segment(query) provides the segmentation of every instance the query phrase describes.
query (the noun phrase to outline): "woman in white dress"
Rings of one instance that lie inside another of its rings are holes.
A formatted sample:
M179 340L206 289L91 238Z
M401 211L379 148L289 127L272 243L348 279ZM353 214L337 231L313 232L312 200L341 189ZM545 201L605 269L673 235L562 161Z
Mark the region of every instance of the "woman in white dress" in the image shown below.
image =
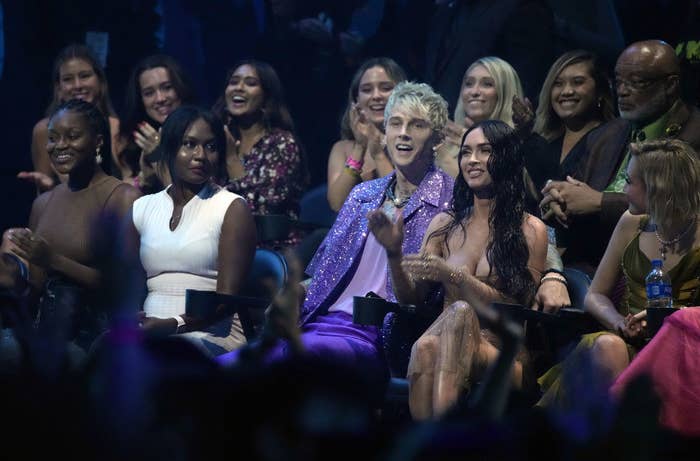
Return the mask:
M215 314L207 318L199 318L186 313L185 289L212 291L222 294L236 294L240 289L252 262L256 242L255 225L244 198L217 186L226 179L225 153L226 139L222 124L211 112L184 105L169 116L162 128L159 157L167 166L173 181L171 186L155 194L145 196L135 202L132 209L132 244L138 244L141 265L146 274L148 291L140 324L143 330L149 334L180 334L192 340L210 354L215 355L232 350L246 342L237 316L227 315L219 305Z

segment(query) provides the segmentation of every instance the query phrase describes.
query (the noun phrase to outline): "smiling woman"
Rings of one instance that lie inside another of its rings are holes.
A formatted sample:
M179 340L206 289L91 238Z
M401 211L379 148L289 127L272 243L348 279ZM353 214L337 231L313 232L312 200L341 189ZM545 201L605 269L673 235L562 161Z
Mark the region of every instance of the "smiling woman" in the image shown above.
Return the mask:
M110 155L108 122L100 110L89 102L73 99L58 106L49 119L47 151L54 170L68 178L66 182L39 196L33 203L28 228L10 229L6 234L10 242L8 250L26 262L31 276L29 281L34 293L41 295L39 325L42 333L51 338L68 337L72 345L86 351L95 337L106 327L105 298L98 302L97 295L104 292L105 284L103 279L109 246L117 237L111 223L122 218L139 194L136 189L106 174L99 165L98 159ZM81 355L77 348L71 358Z
M53 187L58 181L65 182L68 177L59 175L52 169L46 146L47 142L49 117L60 104L71 99L78 99L93 103L105 116L109 117L110 137L106 142L111 142L111 150L116 157L124 146L118 141L119 121L114 111L110 100L106 76L103 70L89 49L82 45L70 45L62 50L56 58L53 68L53 96L52 101L46 111L47 117L41 120L35 125L32 135L32 160L34 171L20 173L19 178L34 182L40 192ZM108 156L104 160L103 168L109 173L112 158Z
M513 97L523 98L523 89L518 75L514 68L507 62L500 58L491 56L478 59L469 66L464 75L460 96L456 104L454 115L454 122L448 122L446 129L446 138L437 155L436 163L453 177L457 177L459 173L459 167L457 163L458 149L463 136L466 130L473 125L487 119L500 120L513 127Z
M302 149L295 135L291 116L284 100L282 86L276 71L267 63L252 60L240 62L230 70L227 76L223 93L212 109L224 121L228 139L225 148L225 157L229 180L227 189L244 197L254 214L263 215L275 214L285 215L294 221L298 216L300 195L307 181ZM293 245L299 242L301 236L293 229L284 241L268 243L273 246Z
M456 179L450 209L434 217L426 231L418 254L405 254L400 244L402 231L401 218L395 224L377 214L370 216L370 227L390 256L391 277L397 300L403 304L424 305L438 287L444 291L444 305L442 313L413 346L408 370L410 411L415 419L439 417L455 403L463 391L480 378L478 374L494 361L498 354L496 342L481 330L477 313L493 302L514 302L530 306L544 266L547 244L545 226L540 220L524 212L523 160L518 137L515 131L503 122L488 120L476 124L467 131L458 158L460 173ZM515 387L522 388L525 362L519 360L513 367L512 380ZM415 134L408 136L406 126L397 123L398 135L396 147L403 145L403 137L420 142ZM390 123L387 128L387 139L393 129Z
M158 171L158 166L152 164L150 157L160 142L159 129L170 114L181 105L194 103L194 95L187 76L173 58L165 55L153 55L145 58L136 65L131 74L126 91L125 117L120 134L120 139L126 146L122 154L116 158L120 176L125 181L135 185L146 192L156 192L169 182L167 178L163 180L156 174L164 171Z
M218 311L212 318L198 318L187 314L185 310L185 289L194 289L229 294L237 293L252 261L255 244L255 229L251 215L243 198L216 185L226 179L225 149L226 139L223 126L214 113L189 106L184 106L171 113L163 125L160 152L172 178L172 184L159 193L143 197L134 203L131 220L126 233L127 247L133 249L126 254L140 255L140 261L131 261L132 270L140 274L139 265L144 270L147 278L148 294L144 304L141 325L146 333L155 335L181 333L211 355L217 355L242 345L245 340L238 318Z
M543 188L547 179L561 179L574 171L582 155L586 137L591 130L614 117L614 113L610 83L603 67L594 54L584 50L574 50L566 53L559 57L550 68L540 93L533 134L526 141L526 167L538 191Z
M366 60L354 74L348 93L348 104L341 122L341 139L334 144L330 152L327 169L328 199L331 208L336 211L340 209L351 190L357 183L384 176L392 171L393 167L381 145L386 103L396 84L406 79L405 72L396 62L389 58L380 57Z

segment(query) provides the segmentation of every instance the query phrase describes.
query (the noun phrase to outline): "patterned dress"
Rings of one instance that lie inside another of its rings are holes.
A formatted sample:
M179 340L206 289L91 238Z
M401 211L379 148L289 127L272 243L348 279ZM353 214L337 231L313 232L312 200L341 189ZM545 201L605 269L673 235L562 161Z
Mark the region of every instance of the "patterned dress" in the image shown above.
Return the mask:
M293 220L298 219L299 207L299 202L304 186L304 176L300 149L293 135L287 131L275 129L265 134L252 148L250 152L243 157L243 166L246 176L230 180L227 185L227 189L243 197L249 205L252 213L256 215L281 214L286 215ZM287 239L281 242L271 242L271 246L282 246L293 245L299 242L300 236L297 231L291 230Z

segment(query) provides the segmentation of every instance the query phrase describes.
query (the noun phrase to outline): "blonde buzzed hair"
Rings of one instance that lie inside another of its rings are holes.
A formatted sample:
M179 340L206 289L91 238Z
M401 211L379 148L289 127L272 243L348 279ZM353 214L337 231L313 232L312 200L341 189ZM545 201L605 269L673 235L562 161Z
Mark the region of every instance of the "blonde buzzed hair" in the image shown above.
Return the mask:
M675 139L662 139L631 144L630 148L631 154L636 157L641 177L646 187L646 193L648 205L647 210L653 220L662 230L675 228L700 212L700 160L692 147L685 142Z
M492 56L488 56L479 59L472 63L465 72L455 110L454 115L454 122L460 125L464 125L464 119L466 115L461 95L464 82L468 73L475 67L479 65L484 67L494 80L496 89L497 101L493 111L487 119L500 120L508 124L509 126L514 127L513 120L512 104L513 96L524 97L522 85L518 75L514 68L506 61L500 58Z
M384 119L385 126L393 111L397 107L403 107L425 119L431 124L433 130L441 136L448 119L448 107L447 103L443 97L436 93L430 85L424 83L408 82L405 81L398 84L394 89L389 98L385 108Z

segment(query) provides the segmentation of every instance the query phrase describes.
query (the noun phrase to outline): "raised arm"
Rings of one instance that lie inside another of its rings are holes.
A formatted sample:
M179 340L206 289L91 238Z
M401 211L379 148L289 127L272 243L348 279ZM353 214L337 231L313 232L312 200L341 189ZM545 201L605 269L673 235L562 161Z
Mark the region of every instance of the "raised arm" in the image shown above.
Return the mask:
M377 240L386 249L394 293L399 303L421 305L426 299L430 286L431 281L438 281L433 278L427 277L417 277L402 263L406 260L416 259L420 264L430 258L442 259L441 246L437 238L427 239L433 231L443 226L450 217L444 213L436 216L431 222L426 232L421 246L420 255L403 255L402 249L403 239L403 219L400 214L394 223L380 210L374 210L368 214L369 227Z
M610 298L621 272L621 261L625 248L632 239L640 223L640 217L625 212L620 219L614 231L601 261L595 273L594 278L584 301L585 309L599 321L602 325L611 330L624 332L626 328L625 318L617 310Z
M346 152L350 151L349 157L357 162L361 162L364 157L363 149L361 145L352 141L346 140L342 140L334 143L329 157L327 171L327 182L328 186L327 197L330 207L335 211L339 211L353 187L364 180L359 172L345 168L346 156Z

